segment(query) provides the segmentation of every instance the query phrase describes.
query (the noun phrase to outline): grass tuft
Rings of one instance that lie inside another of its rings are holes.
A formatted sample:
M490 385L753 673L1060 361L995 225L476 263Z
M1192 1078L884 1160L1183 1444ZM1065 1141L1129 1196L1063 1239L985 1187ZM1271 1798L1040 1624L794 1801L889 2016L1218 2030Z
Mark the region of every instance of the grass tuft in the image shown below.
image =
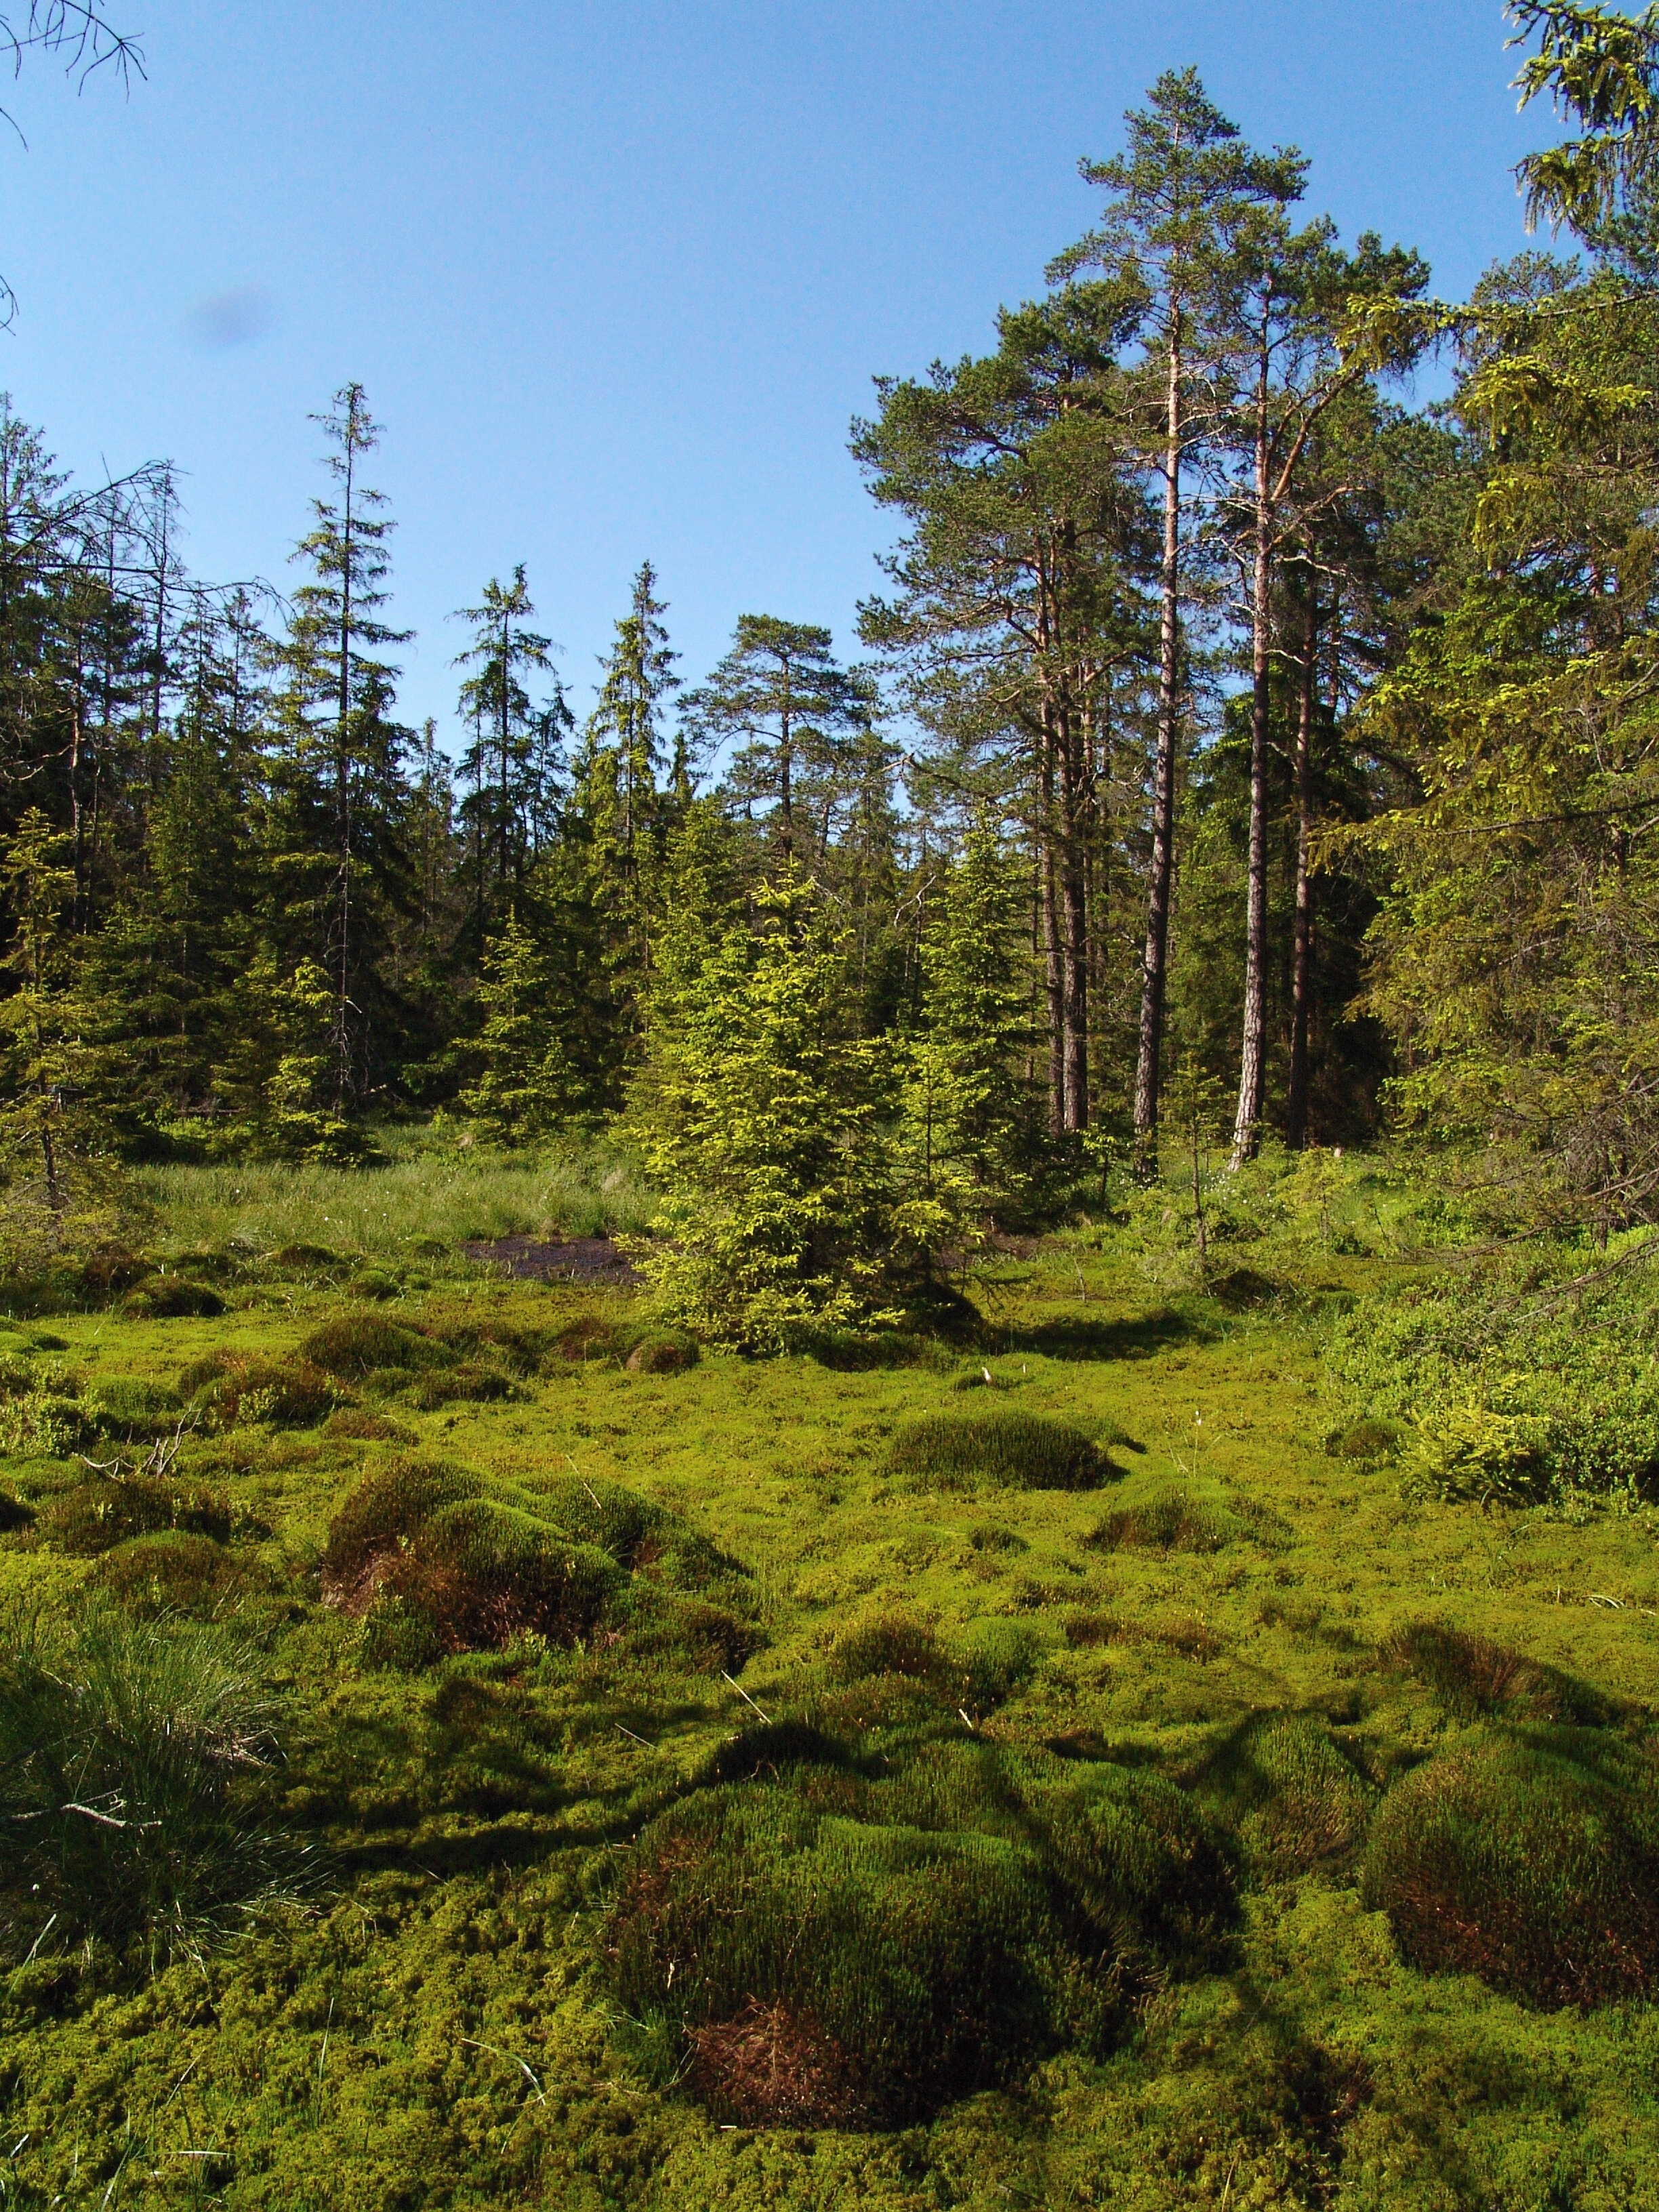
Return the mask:
M304 1888L306 1858L266 1818L261 1791L276 1759L275 1708L248 1654L207 1626L136 1620L112 1608L93 1608L71 1639L50 1641L26 1625L15 1625L0 1649L0 1942L15 1956L97 1941L125 1963L154 1966L175 1956L198 1957L210 1942Z

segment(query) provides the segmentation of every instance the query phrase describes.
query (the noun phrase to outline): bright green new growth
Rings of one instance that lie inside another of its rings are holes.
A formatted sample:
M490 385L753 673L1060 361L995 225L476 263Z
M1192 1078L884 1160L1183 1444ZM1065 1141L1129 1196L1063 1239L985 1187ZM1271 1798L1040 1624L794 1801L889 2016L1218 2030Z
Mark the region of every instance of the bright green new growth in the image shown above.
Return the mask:
M840 1003L845 948L799 875L757 894L763 929L727 931L710 943L700 966L674 976L659 1000L647 1077L635 1113L647 1172L664 1194L653 1226L663 1243L642 1252L640 1264L663 1315L714 1344L773 1352L810 1339L814 1331L882 1319L909 1253L878 1122L884 1078L878 1048L843 1032Z

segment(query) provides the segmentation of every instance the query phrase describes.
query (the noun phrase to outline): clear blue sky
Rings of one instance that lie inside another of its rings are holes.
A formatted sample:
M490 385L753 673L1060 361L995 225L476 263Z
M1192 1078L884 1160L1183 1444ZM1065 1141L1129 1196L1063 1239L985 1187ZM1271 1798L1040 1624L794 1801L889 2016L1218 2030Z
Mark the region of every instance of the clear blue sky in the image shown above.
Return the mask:
M149 82L68 89L47 62L31 62L9 101L28 145L0 140L0 264L20 295L15 331L0 340L0 381L80 475L166 455L182 469L191 566L201 575L291 577L285 561L319 479L312 413L349 377L361 378L386 431L378 475L397 514L395 618L419 632L404 654L404 713L451 720L459 629L443 617L521 559L580 710L639 559L656 562L685 674L703 673L745 610L830 623L845 650L884 533L844 447L877 372L908 373L986 343L997 304L1037 290L1045 259L1089 225L1095 206L1074 166L1116 149L1122 114L1164 67L1196 64L1217 102L1258 143L1297 143L1313 161L1309 206L1424 250L1446 295L1525 242L1510 167L1553 130L1543 111L1516 118L1499 0L107 0L116 22L143 32Z

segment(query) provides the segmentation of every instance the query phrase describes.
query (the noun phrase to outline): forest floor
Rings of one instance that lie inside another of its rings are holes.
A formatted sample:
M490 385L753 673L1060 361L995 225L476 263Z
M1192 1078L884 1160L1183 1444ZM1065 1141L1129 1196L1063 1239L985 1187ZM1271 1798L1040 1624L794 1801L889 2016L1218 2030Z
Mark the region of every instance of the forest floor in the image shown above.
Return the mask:
M1646 2006L1531 2011L1468 1978L1413 1972L1361 1893L1353 1855L1250 1888L1226 1969L1161 1988L1113 2056L1060 2055L898 2133L724 2127L641 2064L606 1989L602 1923L633 1838L744 1722L808 1704L849 1624L903 1618L955 1650L994 1633L1022 1654L1005 1702L961 1720L985 1738L1159 1770L1204 1794L1227 1746L1265 1712L1314 1716L1378 1789L1464 1726L1421 1681L1388 1668L1389 1638L1410 1623L1449 1623L1646 1708L1659 1656L1659 1548L1645 1513L1578 1517L1407 1502L1395 1470L1328 1455L1321 1342L1331 1313L1400 1273L1400 1261L1313 1254L1289 1278L1216 1296L1159 1291L1133 1254L1064 1238L1000 1261L975 1286L987 1329L975 1351L867 1372L710 1355L686 1372L635 1374L609 1358L547 1366L493 1403L387 1404L383 1439L252 1425L185 1437L179 1471L232 1493L235 1550L262 1577L234 1612L287 1699L285 1815L325 1846L329 1880L318 1902L135 1984L41 1957L0 1984L0 2206L467 2207L784 2208L866 2212L1025 2205L1596 2212L1659 2202L1659 2018ZM367 1469L411 1447L525 1487L610 1477L672 1510L744 1565L767 1642L733 1680L613 1649L509 1649L400 1674L363 1664L357 1624L322 1603L318 1567L331 1516ZM218 1317L134 1320L101 1310L44 1322L84 1388L117 1377L162 1385L216 1349L283 1357L329 1316L370 1310L335 1278L229 1285ZM970 1406L974 1377L1005 1407L1063 1417L1110 1449L1116 1479L1094 1492L918 1491L893 1479L889 1440L912 1417ZM371 1310L398 1322L457 1313L542 1328L629 1309L625 1286L502 1277L431 1253ZM72 1617L98 1569L25 1528L0 1539L0 1605ZM37 1505L78 1478L70 1454L0 1461L0 1486Z

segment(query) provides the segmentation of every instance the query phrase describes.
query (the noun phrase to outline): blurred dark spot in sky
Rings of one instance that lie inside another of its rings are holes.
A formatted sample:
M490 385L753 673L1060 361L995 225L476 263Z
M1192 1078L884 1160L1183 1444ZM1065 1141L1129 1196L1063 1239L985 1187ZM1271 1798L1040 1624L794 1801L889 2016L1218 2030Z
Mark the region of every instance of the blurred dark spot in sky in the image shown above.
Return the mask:
M198 303L191 311L186 322L191 342L201 350L220 350L255 342L269 330L272 319L270 304L264 294L257 288L242 288L215 295Z

